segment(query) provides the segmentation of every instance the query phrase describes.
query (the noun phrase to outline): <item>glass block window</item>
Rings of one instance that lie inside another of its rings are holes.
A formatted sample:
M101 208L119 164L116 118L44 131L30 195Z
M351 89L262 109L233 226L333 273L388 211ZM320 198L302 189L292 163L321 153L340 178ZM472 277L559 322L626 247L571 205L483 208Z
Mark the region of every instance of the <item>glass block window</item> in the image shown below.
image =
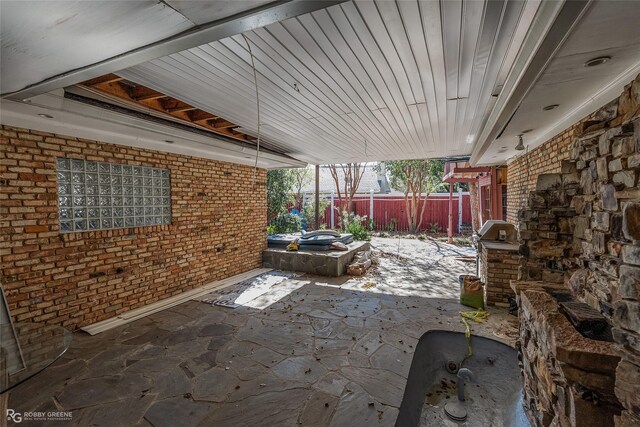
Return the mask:
M75 232L163 224L171 223L170 176L169 170L156 168L62 158L57 158L58 203L61 232Z

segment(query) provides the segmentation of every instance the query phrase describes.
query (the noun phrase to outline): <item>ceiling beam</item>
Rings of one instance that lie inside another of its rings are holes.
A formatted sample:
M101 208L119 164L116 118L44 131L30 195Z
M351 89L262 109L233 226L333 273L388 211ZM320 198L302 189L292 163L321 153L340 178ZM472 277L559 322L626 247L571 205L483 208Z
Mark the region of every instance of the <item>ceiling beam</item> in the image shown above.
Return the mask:
M184 105L186 106L181 106L172 108L168 108L166 111L170 113L185 112L195 110L198 108L188 105Z
M60 74L11 93L1 94L3 98L20 101L61 88L69 86L146 62L155 59L259 28L284 20L342 3L348 0L278 0L225 18L197 26L181 33L96 63Z
M77 86L84 86L151 109L171 116L180 120L197 126L217 134L231 137L237 140L248 141L247 136L242 132L235 130L241 126L202 110L178 99L168 96L142 85L127 81L127 85L116 79L114 73L100 78L92 79Z
M123 80L124 80L124 78L112 73L110 73L103 76L98 77L85 82L86 85L90 86L94 86L100 84L107 84L117 82Z
M216 129L227 129L232 128L240 126L238 125L223 119L216 119L218 120L211 121L209 122L212 127Z
M161 93L152 93L145 95L132 97L136 101L144 101L155 100L165 98L169 97L168 96Z
M208 112L201 110L196 110L189 112L190 121L197 123L210 121L208 120L218 119L218 116L216 116Z

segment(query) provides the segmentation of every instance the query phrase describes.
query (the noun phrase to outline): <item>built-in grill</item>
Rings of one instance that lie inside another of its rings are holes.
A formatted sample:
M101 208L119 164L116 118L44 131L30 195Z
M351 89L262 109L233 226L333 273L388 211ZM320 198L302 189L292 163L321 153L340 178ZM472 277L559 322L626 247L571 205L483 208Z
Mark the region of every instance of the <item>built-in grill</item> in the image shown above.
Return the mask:
M477 239L478 243L491 241L496 242L508 243L512 244L517 242L517 232L514 225L502 220L487 220L477 233Z
M485 304L508 307L515 296L509 282L518 278L519 257L518 252L519 245L517 239L517 231L513 224L500 220L487 220L476 235L475 239L478 255L477 274L485 285Z

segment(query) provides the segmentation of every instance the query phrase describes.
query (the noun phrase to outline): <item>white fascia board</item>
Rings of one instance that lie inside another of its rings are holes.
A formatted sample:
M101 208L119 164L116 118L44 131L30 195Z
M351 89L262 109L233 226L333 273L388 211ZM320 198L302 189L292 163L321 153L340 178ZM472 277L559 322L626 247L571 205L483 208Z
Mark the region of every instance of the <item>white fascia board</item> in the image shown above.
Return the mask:
M470 158L471 166L477 165L488 148L508 122L522 101L533 87L564 42L592 4L592 0L544 1L538 9L536 16L521 48L515 63L508 75L503 88L479 136Z
M248 147L241 147L225 141L160 124L64 98L63 90L52 93L40 95L25 102L18 102L5 99L0 100L0 123L6 125L110 143L150 150L197 157L251 166L255 166L256 149ZM260 151L258 158L258 168L305 167L306 163L288 157ZM54 117L49 119L38 114L45 114ZM173 145L164 141L174 141Z

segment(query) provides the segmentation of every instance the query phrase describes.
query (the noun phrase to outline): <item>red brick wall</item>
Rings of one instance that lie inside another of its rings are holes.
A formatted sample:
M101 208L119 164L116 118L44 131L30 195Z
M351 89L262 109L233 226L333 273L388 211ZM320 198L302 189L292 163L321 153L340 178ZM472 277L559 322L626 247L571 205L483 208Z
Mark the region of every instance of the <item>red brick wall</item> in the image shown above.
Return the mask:
M520 156L509 163L507 169L507 221L513 224L517 224L517 214L518 210L525 208L529 191L535 190L537 176L546 173L560 173L561 162L569 157L574 134L582 130L582 124L591 118L591 114L528 153Z
M90 324L226 277L262 266L261 253L266 247L266 171L259 170L254 188L252 167L128 147L4 126L0 130L0 204L1 222L0 247L2 280L12 314L17 321L44 322L74 328ZM157 226L60 234L59 229L55 157L64 157L166 168L171 172L172 224Z
M509 307L509 297L515 297L515 292L510 288L511 281L518 279L519 259L520 257L517 251L510 251L498 249L488 249L483 246L480 254L481 260L480 276L484 285L485 301L487 305L495 305L505 307Z

